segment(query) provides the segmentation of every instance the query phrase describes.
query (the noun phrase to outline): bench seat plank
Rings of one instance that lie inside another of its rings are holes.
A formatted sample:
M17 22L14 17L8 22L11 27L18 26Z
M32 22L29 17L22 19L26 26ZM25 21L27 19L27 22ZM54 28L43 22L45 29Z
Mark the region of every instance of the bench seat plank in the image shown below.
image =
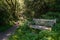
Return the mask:
M50 19L52 20L46 19L33 19L33 21L34 21L36 25L44 26L48 26L52 27L56 22L56 19Z
M38 29L43 30L51 30L51 27L42 26L36 25L30 25L30 28Z

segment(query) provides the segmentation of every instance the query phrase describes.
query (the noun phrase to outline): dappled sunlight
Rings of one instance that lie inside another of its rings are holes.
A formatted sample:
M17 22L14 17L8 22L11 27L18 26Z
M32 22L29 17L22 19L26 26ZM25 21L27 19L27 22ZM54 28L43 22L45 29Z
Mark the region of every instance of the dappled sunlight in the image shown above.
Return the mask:
M23 23L27 21L28 20L23 18L23 17L19 17L22 18L18 21L20 26L24 25L25 24Z
M24 5L25 7L24 0L19 0L20 6L21 9L23 9Z
M0 31L4 33L2 33L0 34L0 40L2 39L5 40L8 38L8 40L60 40L60 1L58 0L0 0ZM2 34L2 37L1 35Z
M17 35L13 35L15 36L12 36L13 40L18 40L19 37Z
M51 37L46 38L49 40L51 40L52 39L53 40Z
M21 11L19 12L22 13L24 12L26 8L24 7L27 5L24 4L24 0L19 0L18 3L19 1Z

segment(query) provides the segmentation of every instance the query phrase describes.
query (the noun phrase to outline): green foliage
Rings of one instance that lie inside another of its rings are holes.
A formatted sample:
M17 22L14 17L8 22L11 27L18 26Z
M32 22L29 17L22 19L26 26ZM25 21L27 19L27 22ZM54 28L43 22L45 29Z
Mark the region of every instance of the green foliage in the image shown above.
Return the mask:
M13 26L9 24L7 25L0 26L0 32L5 32L6 31L11 27Z
M39 16L46 13L48 9L48 8L44 0L32 0L34 1L25 0L25 4L28 9L30 12L31 15L30 16L34 14L32 14L31 13L33 11L35 12L34 15L33 17L38 18L39 18ZM32 10L32 11L31 11L31 10Z
M29 23L25 22L24 23L24 24L17 29L15 33L11 36L10 35L9 40L60 40L60 4L59 0L35 0L31 1L27 0L24 0L24 3L26 8L24 12L23 11L23 15L27 17L28 20L31 20L29 21L33 23L30 24L34 24L33 21L31 21L33 18L39 18L52 19L57 19L57 22L55 26L53 28L52 26L52 31L43 30L39 30L30 28L29 27L27 24ZM19 12L21 11L19 5L20 7L20 5L18 1L20 0L0 0L0 31L3 31L8 29L9 27L10 29L11 24L10 26L10 21L17 21L19 18ZM22 10L24 10L23 8ZM21 16L22 16L22 15L21 14ZM12 22L12 24L13 24L13 23ZM2 25L3 25L3 26L2 27Z
M60 16L60 12L54 12L48 11L47 13L42 15L42 18L47 18L52 19L57 18L58 20Z
M15 32L12 36L9 37L9 40L59 40L60 37L59 32L57 32L52 29L52 31L44 30L40 30L29 28L29 25L28 27L27 22L24 22L24 25L20 26ZM56 28L52 27L55 29L58 29Z
M31 2L30 0L25 0L25 4L27 8L27 13L29 9L29 14L31 14L30 16L33 15L34 18L38 18L41 17L42 14L46 14L48 11L52 11L53 10L54 11L56 7L55 6L56 6L56 0L32 0ZM33 14L32 11L34 11L34 15ZM27 14L28 14L28 13ZM31 13L32 13L32 14Z
M19 19L18 7L19 7L19 3L16 0L0 0L0 28L1 30L0 31L5 29L8 29L8 27L6 25L8 25L9 26L10 25L10 21L17 21ZM9 24L9 25L8 24Z
M16 0L13 1L13 0L8 1L10 0L3 0L5 1L0 0L0 13L1 17L0 15L0 20L3 24L4 21L5 23L11 20L17 20L19 15L18 16L18 12L17 14L16 11L18 7L16 7L18 4Z

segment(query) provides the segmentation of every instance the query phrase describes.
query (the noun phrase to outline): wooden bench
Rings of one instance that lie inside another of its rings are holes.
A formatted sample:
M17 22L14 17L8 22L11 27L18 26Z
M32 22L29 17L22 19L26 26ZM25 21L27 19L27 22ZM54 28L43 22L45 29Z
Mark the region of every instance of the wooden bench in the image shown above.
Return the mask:
M34 25L30 24L31 29L32 28L39 29L47 30L51 30L51 26L52 28L55 24L56 22L56 19L33 19L33 20L35 24Z

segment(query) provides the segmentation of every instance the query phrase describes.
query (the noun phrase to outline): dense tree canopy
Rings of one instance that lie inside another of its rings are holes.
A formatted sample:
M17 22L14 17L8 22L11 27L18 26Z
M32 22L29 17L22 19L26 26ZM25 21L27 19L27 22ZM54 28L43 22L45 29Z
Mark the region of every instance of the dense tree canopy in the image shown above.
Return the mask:
M9 21L9 20L15 20L19 18L20 12L21 10L23 10L24 12L23 15L27 16L28 17L40 18L40 17L42 14L46 14L48 11L60 11L59 7L60 9L59 0L0 0L0 14L1 16L0 16L0 19L1 19L1 24L3 21L7 22L7 21ZM24 9L26 10L24 11ZM20 3L19 2L20 1ZM24 3L23 3L24 2ZM22 4L21 3L22 3ZM58 4L58 5L57 5ZM56 6L57 5L57 6ZM22 7L23 7L23 8ZM25 8L24 7L25 7ZM22 9L21 9L22 8Z
M0 0L0 24L4 25L10 21L13 20L17 20L19 15L18 12L18 10L17 10L19 6L18 2L16 1L18 0Z
M54 9L56 2L56 0L25 0L25 4L29 11L32 12L33 11L34 12L34 16L35 18L39 18L42 14L46 14L47 11L52 10ZM31 13L31 15L32 15L32 14Z

